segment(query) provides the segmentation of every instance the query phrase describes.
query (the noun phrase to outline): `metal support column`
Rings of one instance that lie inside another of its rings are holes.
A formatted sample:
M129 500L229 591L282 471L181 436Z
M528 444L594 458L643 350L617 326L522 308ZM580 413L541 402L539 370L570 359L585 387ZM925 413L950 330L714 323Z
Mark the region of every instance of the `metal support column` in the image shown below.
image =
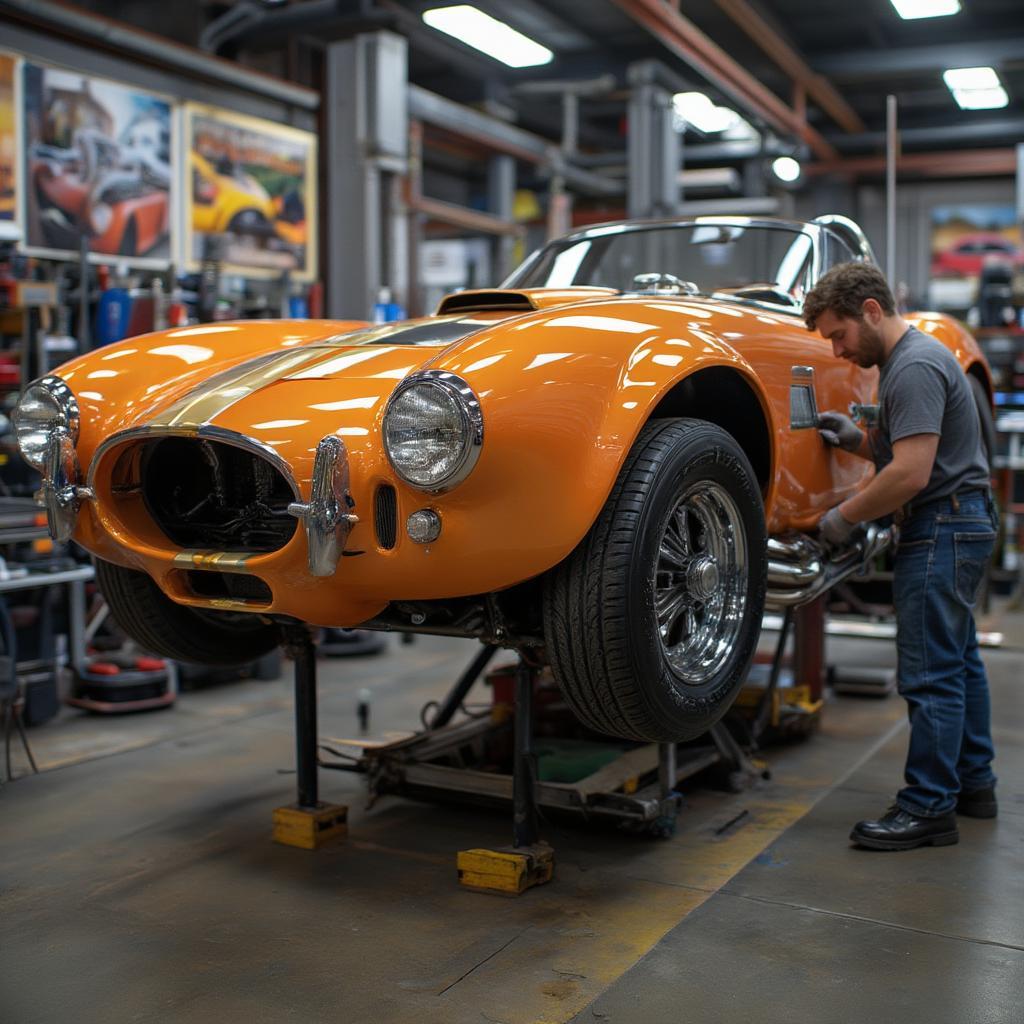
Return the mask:
M295 724L296 736L297 800L299 808L311 810L318 806L317 751L317 704L315 651L310 631L305 627L293 627L288 629L285 641L286 650L294 663Z
M304 625L284 627L282 645L294 664L297 800L295 804L276 808L273 815L273 835L276 842L306 849L316 849L333 839L344 836L347 831L347 806L323 803L319 800L318 783L318 744L316 654L311 629Z
M381 287L388 284L396 292L405 278L405 268L391 240L401 236L393 221L402 215L395 207L391 176L405 172L408 148L407 81L407 45L405 39L393 33L380 31L329 44L326 50L326 79L325 98L327 190L326 273L326 310L327 316L369 318Z
M809 687L809 699L814 703L822 698L826 673L825 646L825 612L827 596L822 596L808 604L794 610L794 642L793 673L794 679L798 684Z
M539 835L535 789L536 771L536 759L532 746L533 708L533 693L536 671L522 658L516 670L513 782L513 847L518 848L532 846L538 842Z
M665 88L648 80L633 66L629 73L631 92L628 108L628 170L627 212L629 217L671 216L677 212L681 197L679 181L682 153L680 134L676 129L672 94Z
M1017 167L1016 180L1016 213L1018 226L1024 232L1024 143L1018 143L1016 147L1016 163Z
M512 221L514 214L514 203L516 184L516 162L513 157L506 155L497 155L490 159L488 169L488 209L491 214L506 221ZM513 257L516 240L512 235L500 235L493 238L492 247L492 280L495 285L501 282L513 269Z

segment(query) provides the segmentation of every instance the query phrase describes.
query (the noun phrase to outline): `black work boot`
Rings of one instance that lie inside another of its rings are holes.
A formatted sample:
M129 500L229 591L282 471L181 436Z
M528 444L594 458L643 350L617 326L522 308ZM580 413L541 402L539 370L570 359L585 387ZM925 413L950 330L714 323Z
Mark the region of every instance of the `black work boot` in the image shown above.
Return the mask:
M958 798L956 812L962 815L977 818L996 818L998 811L994 785L980 790L961 792Z
M893 805L882 818L857 822L850 835L850 839L859 846L880 850L905 850L927 845L941 846L957 844L959 837L955 814L951 813L938 817L916 816Z

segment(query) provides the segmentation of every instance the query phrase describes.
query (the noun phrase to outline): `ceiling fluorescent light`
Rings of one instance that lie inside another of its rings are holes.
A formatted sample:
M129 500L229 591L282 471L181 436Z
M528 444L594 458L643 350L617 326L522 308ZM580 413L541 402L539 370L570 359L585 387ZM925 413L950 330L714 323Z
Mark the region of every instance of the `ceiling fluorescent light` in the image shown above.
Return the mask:
M717 106L705 94L698 92L675 93L673 100L674 112L687 124L706 134L711 134L725 131L739 124L741 119L736 112L728 108Z
M1002 85L995 88L987 89L953 90L953 96L961 109L975 110L982 109L996 109L1008 106L1008 95Z
M943 78L949 89L953 91L962 90L989 89L999 88L1001 83L993 67L979 67L951 69L943 72Z
M951 69L943 72L943 78L960 108L969 110L1002 108L1008 105L1008 96L995 70L990 67L979 67Z
M798 180L801 174L802 169L800 163L792 157L786 156L782 156L775 159L772 164L772 172L782 181L788 183L792 183Z
M946 16L958 13L961 8L959 0L892 0L892 4L902 19L909 20Z
M549 63L553 58L553 52L509 26L471 5L456 5L425 10L422 15L424 22L431 27L443 32L509 66L517 68L537 66Z

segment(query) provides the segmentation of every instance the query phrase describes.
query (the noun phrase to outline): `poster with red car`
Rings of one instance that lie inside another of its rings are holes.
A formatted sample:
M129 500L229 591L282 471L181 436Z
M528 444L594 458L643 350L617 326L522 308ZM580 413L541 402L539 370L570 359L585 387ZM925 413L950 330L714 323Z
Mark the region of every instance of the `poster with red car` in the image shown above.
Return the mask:
M1024 253L1016 211L1012 205L979 203L936 206L932 210L931 255L929 292L930 304L936 308L962 313L978 303L985 283L989 280L1002 282L1012 292L1024 269Z
M219 258L231 271L248 276L277 276L286 272L299 281L316 277L316 136L310 132L218 108L189 103L185 105L183 139L187 159L188 191L185 204L185 253L192 266L208 258Z
M14 90L14 78L16 66L16 60L13 56L0 53L0 220L15 220L17 145L16 132Z
M172 166L171 105L168 100L132 87L62 69L26 62L23 67L25 230L25 249L40 255L78 253L83 236L95 258L110 257L138 265L165 266L171 255Z

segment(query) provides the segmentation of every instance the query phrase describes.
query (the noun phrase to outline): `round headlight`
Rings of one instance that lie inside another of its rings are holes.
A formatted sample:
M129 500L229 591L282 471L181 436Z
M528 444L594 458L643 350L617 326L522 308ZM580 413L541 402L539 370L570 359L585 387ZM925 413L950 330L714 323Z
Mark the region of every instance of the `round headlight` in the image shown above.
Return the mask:
M79 427L79 413L76 400L65 382L56 376L47 376L29 385L16 405L12 417L16 437L21 453L27 462L38 470L43 471L48 445L53 434L60 428L69 431L73 443L77 443Z
M398 387L389 402L383 421L383 435L385 451L393 468L404 481L419 489L435 492L449 489L465 479L478 458L483 435L482 418L477 397L462 379L446 371L428 370L411 376Z

